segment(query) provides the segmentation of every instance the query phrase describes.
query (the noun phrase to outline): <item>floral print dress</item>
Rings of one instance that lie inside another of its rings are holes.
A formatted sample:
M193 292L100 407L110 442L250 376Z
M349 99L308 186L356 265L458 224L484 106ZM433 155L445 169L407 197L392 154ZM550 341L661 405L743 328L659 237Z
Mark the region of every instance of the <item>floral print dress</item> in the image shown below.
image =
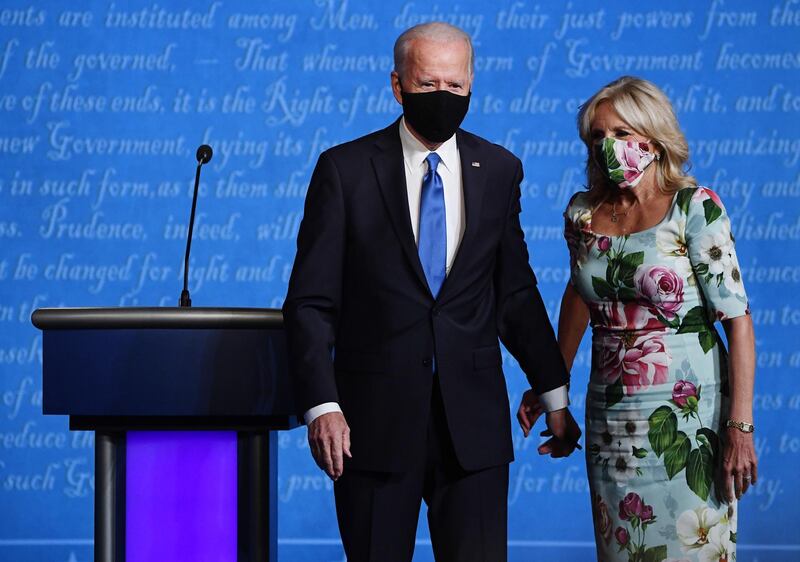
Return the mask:
M713 323L749 313L727 214L718 196L707 188L689 187L678 190L664 219L654 227L624 236L607 236L592 231L592 212L586 191L574 195L565 213L565 233L571 256L571 282L590 309L592 332L592 364L586 403L586 449L598 561L658 562L667 561L733 562L736 555L736 505L723 503L715 487L717 463L721 454L719 435L729 407L725 350Z

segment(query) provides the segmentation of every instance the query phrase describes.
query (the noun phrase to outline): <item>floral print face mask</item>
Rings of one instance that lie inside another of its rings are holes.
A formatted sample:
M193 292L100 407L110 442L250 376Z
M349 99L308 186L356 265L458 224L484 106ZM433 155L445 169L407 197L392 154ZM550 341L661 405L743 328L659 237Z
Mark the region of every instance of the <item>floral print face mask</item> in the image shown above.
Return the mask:
M606 138L594 147L596 161L600 168L610 180L621 188L634 188L641 180L644 172L648 165L658 158L657 154L649 151L646 143L610 138Z

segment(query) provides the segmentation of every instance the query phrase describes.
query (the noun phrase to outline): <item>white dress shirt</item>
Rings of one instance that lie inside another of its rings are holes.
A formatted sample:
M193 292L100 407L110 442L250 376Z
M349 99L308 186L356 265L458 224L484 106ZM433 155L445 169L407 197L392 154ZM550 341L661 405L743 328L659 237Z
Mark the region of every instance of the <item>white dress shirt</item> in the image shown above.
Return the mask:
M455 134L434 150L442 160L437 167L437 172L441 178L444 190L447 250L446 255L446 273L448 275L465 230L464 212L464 204L461 163ZM428 169L426 159L431 153L408 129L402 117L400 129L400 139L402 145L410 216L415 242L419 243L419 226L422 183Z
M461 163L455 134L434 150L442 160L436 169L443 183L445 204L447 249L446 256L446 274L449 274L465 230L465 215ZM419 243L419 226L421 193L423 179L428 170L427 157L431 152L409 131L402 117L399 130L402 147L410 217L415 243ZM547 412L564 408L569 404L567 386L562 386L540 395L540 401ZM311 408L303 415L307 425L321 415L333 412L342 412L337 402L327 402Z

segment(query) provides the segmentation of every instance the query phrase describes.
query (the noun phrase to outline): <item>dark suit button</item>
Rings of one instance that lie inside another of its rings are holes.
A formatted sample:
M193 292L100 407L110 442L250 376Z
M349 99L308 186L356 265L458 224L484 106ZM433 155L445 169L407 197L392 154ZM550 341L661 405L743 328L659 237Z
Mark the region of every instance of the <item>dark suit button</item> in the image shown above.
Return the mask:
M431 366L432 362L430 358L424 358L422 362L423 366L427 367Z
M434 317L438 317L440 313L440 308L436 307L435 306L432 310L432 314Z

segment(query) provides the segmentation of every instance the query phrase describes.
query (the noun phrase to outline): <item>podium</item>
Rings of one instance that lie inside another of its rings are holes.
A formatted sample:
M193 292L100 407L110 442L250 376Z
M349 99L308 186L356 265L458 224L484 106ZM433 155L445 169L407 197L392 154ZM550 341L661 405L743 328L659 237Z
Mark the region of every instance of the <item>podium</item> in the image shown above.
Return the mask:
M288 430L298 425L288 380L285 341L280 310L266 309L218 308L66 308L35 310L32 323L43 331L43 414L68 415L70 429L95 431L95 562L193 561L276 562L277 430Z

